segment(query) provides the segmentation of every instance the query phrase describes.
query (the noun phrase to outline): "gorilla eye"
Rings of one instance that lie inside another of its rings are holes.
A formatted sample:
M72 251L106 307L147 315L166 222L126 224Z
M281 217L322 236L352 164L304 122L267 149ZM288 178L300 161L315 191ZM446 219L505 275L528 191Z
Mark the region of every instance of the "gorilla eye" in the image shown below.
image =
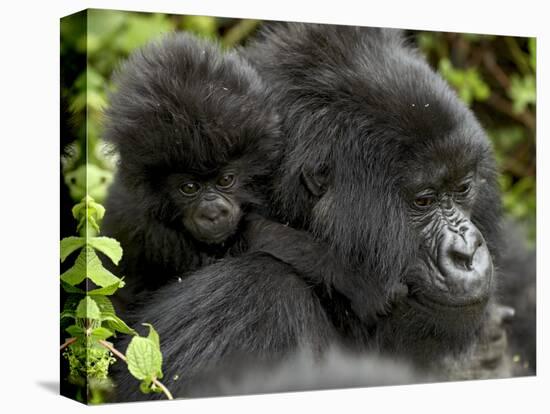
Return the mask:
M180 187L180 191L185 195L190 196L194 195L199 191L200 187L198 183L193 182L189 182L184 184Z
M460 194L464 194L468 193L471 187L471 184L468 182L464 183L462 183L456 190L456 192Z
M227 188L233 185L233 184L235 180L235 176L232 174L226 174L219 178L217 182L217 185L223 188Z
M414 203L417 207L421 207L422 208L431 206L434 202L435 201L435 197L430 195L424 195L416 198L415 197Z

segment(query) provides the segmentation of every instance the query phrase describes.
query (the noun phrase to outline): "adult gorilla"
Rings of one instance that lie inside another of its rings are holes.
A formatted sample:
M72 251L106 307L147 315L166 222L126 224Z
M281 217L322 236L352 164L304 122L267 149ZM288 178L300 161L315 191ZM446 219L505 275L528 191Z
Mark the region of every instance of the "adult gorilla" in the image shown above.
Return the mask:
M273 205L276 218L294 227L309 231L316 239L331 245L333 259L346 267L345 277L328 277L309 281L292 267L270 255L256 252L229 259L198 271L179 283L162 288L136 316L140 321L153 323L161 335L166 385L179 397L187 396L196 384L210 373L241 361L279 361L300 348L309 348L319 357L333 342L349 350L359 351L380 347L391 354L409 357L422 367L467 350L484 324L494 288L492 256L498 251L499 204L491 146L475 117L412 47L407 45L399 31L323 25L291 24L266 28L248 50L248 56L272 88L272 104L279 110L287 140L286 153L275 183ZM121 399L137 399L137 382L125 378L119 381Z

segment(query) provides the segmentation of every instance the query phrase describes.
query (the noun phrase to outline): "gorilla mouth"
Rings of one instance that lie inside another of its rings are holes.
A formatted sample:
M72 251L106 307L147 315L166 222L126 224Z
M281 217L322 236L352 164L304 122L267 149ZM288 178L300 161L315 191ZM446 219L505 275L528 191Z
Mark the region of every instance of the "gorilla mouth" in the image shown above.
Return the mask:
M436 310L448 312L463 312L468 310L478 312L485 307L489 300L489 296L485 295L481 297L470 298L459 301L443 301L424 294L417 293L408 295L408 300L414 305L423 309Z

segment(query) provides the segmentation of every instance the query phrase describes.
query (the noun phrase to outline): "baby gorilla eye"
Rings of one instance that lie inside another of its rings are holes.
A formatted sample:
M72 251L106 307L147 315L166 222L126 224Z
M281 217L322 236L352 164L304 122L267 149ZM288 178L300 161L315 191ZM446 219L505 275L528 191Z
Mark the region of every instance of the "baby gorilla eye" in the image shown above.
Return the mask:
M435 197L431 195L422 195L424 196L419 196L415 198L414 203L417 206L422 208L431 206L434 202L435 201Z
M198 183L192 182L187 182L180 187L180 190L184 195L189 196L195 195L200 189L200 185Z
M217 182L217 185L222 188L228 188L234 184L235 178L234 174L227 174L220 177Z

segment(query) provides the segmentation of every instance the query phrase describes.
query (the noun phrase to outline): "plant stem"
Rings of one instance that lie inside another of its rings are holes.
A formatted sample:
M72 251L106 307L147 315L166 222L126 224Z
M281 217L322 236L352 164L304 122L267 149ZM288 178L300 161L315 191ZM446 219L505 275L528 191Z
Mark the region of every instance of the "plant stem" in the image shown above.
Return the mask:
M127 364L127 360L125 356L119 351L110 343L104 340L99 340L98 343L99 343ZM173 400L174 399L171 393L158 379L154 378L153 377L152 381L155 386L159 387L169 400Z
M60 347L60 351L61 351L68 346L73 343L77 341L77 338L73 337L72 338L68 338Z

